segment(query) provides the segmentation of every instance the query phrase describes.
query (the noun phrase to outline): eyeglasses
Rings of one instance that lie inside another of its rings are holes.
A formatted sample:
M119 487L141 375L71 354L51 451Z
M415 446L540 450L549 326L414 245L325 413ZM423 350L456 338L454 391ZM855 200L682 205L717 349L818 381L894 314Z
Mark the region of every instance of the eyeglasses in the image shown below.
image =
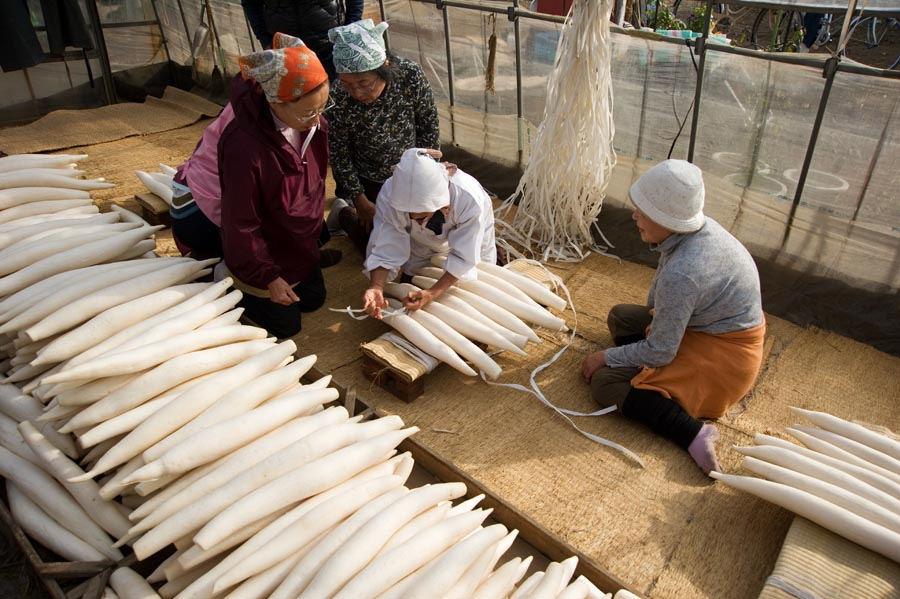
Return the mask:
M349 93L370 93L374 91L378 84L379 80L376 76L369 83L362 82L355 84L351 84L341 79L341 86Z
M314 112L307 116L297 117L298 121L305 123L309 122L318 117L335 106L335 103L330 96L329 96L324 107L322 109L314 111Z

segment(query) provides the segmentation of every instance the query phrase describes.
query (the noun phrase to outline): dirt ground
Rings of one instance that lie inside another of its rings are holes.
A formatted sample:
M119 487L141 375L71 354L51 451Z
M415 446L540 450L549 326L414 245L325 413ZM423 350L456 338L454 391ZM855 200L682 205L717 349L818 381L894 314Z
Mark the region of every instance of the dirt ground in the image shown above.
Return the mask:
M869 48L866 44L866 35L863 27L859 27L852 35L847 50L847 57L863 64L880 68L886 68L900 56L900 25L889 30L876 47ZM754 22L762 9L755 7L723 4L718 6L714 5L713 19L715 32L726 34L737 47L754 48L751 34ZM676 17L686 22L694 8L705 6L705 2L699 2L692 0L686 0L680 4ZM834 49L835 43L812 51L816 53L827 54ZM832 25L832 35L837 38L840 32L838 27ZM717 10L724 7L723 11Z

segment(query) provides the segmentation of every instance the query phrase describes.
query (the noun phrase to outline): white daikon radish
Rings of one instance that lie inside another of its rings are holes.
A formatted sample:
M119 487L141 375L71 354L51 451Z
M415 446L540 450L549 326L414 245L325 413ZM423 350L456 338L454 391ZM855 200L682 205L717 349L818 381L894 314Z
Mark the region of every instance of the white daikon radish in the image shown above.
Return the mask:
M0 385L0 411L18 422L29 421L37 423L43 412L43 407L40 402L31 396L22 394L15 385ZM37 428L58 448L71 458L75 458L79 454L71 436L57 432L51 424L37 424Z
M491 511L479 509L444 520L383 555L374 559L347 582L333 599L374 598L404 577L433 560L450 547L477 529ZM492 528L490 535L496 534Z
M22 437L18 429L18 421L0 412L0 445L16 455L32 463L38 467L43 468L43 464L39 457L35 455Z
M439 360L446 363L458 371L469 376L477 376L476 372L469 367L452 349L417 322L405 314L400 313L384 317L382 321L395 329L420 349Z
M224 599L268 599L272 591L281 583L296 564L300 560L309 552L310 548L306 547L277 565L245 581L234 590L225 595Z
M767 435L757 433L754 438L754 442L760 446L773 446L783 448L815 461L819 462L850 475L895 498L900 498L900 484L867 468L861 467L854 464L850 464L843 460L797 445L785 440Z
M148 462L159 459L177 444L205 429L252 410L264 402L287 391L291 390L316 362L317 358L314 354L298 360L291 364L276 369L231 390L205 411L180 429L146 450L143 455ZM311 393L310 402L303 402L303 411L309 413L317 406L337 398L332 396L336 389L323 393ZM170 466L175 466L181 459L192 461L182 450L182 458L170 457ZM202 450L197 448L194 459L200 459ZM241 428L233 420L229 428ZM226 434L240 434L234 431ZM296 417L302 414L298 411Z
M299 509L305 510L302 515L283 524L284 516L273 526L280 526L281 532L265 545L246 557L222 575L214 585L214 591L222 590L271 567L311 543L322 534L328 531L367 504L402 484L402 479L394 474L346 487L344 492L332 497L325 505L321 503L312 509L306 508L302 503Z
M136 243L164 227L157 227L141 228L121 233L111 238L92 242L84 245L41 260L15 273L0 279L0 296L11 294L42 279L64 271L95 264L112 259L124 253L131 248L135 247Z
M416 310L408 314L412 319L420 324L441 341L448 345L453 351L470 361L490 379L494 380L500 375L501 369L499 365L479 348L450 326L431 313L420 310Z
M128 223L115 223L92 226L86 226L71 228L67 230L38 234L18 242L0 252L0 276L5 276L28 266L42 259L87 243L109 238L118 233L135 229L136 225Z
M272 346L274 339L262 339L225 345L181 355L169 360L138 376L127 384L87 407L66 425L66 430L72 430L101 423L139 405L152 398L168 393L181 385L198 377L228 368Z
M53 221L93 217L100 213L99 207L93 204L88 204L52 213L39 214L25 217L10 221L0 224L0 234L5 234L31 225L47 223Z
M446 519L450 508L450 501L440 503L426 510L418 515L408 522L389 538L387 542L378 552L375 556L376 558L382 555L412 538L426 529Z
M110 212L62 219L52 220L21 227L4 233L0 233L0 248L7 249L18 242L38 234L60 230L65 230L80 227L94 226L100 224L111 224L120 222L118 213Z
M67 560L74 561L95 562L107 561L108 557L59 524L19 489L13 481L7 479L6 488L10 511L13 519L26 533L30 537Z
M434 485L426 485L416 488L384 509L379 516L368 521L353 534L344 543L321 568L299 596L305 599L322 596L332 596L365 567L395 532L421 512L441 502L452 500L465 494L465 486L461 483L442 483ZM465 522L471 522L471 512L457 518L467 518ZM476 529L477 524L468 530Z
M49 376L44 379L43 383L53 383L113 376L121 374L139 372L156 366L178 356L202 349L244 341L264 338L267 334L265 330L257 327L238 325L193 331L171 337L169 341L160 341L150 344L100 357Z
M130 477L127 482L135 482L157 477L166 474L175 474L182 473L224 456L291 419L309 411L314 407L338 398L338 391L332 388L298 394L290 394L254 410L236 416L193 434L167 450L163 454ZM146 451L143 458L148 459Z
M292 502L301 500L326 490L350 478L354 475L377 463L385 460L387 455L403 440L418 431L416 426L396 431L390 431L343 448L299 468L253 491L228 507L206 524L194 537L195 544L206 548L224 539L235 529L245 525ZM362 427L372 423L357 425Z
M516 333L492 320L461 299L447 294L444 294L436 300L436 303L445 305L492 329L506 338L518 348L524 348L530 339L524 335Z
M794 427L784 429L790 434L796 438L813 451L819 452L846 462L853 465L870 470L875 473L890 480L896 484L900 484L900 476L893 472L858 456L821 438Z
M479 584L488 577L496 564L502 556L512 545L518 533L517 529L513 531L491 546L468 567L453 586L444 595L445 599L462 598L471 598Z
M31 309L48 298L54 296L76 284L81 284L85 281L112 271L122 272L121 276L133 269L140 269L148 265L148 260L136 260L124 263L99 264L71 270L66 270L35 283L3 299L0 303L0 311L2 311L2 320L5 322ZM160 266L157 262L147 268L154 269Z
M124 492L128 485L123 482L126 477L145 464L141 456L135 456L115 470L113 474L107 478L103 479L99 492L100 496L107 500L111 500ZM124 543L122 537L114 546L120 546Z
M115 392L130 382L141 376L141 373L130 373L92 380L80 386L65 390L52 398L51 402L63 407L75 407L80 408L89 405L106 397L111 393ZM80 427L67 426L60 428L60 432L71 432Z
M557 597L557 599L589 599L593 597L610 599L611 595L603 593L587 579L583 576L580 576L566 587Z
M811 494L789 486L760 479L719 473L714 471L710 476L734 488L750 493L793 512L812 521L833 532L895 561L900 561L900 534L871 522L849 511Z
M870 463L889 471L900 477L900 461L887 454L841 435L827 430L797 424L794 429L823 440Z
M18 427L24 439L43 463L46 471L64 486L97 524L116 538L125 535L130 527L130 522L117 508L99 496L99 486L93 481L86 481L79 483L69 483L67 479L83 474L83 470L49 442L30 422L24 421Z
M533 558L529 556L523 560L517 557L507 562L495 571L478 586L474 592L471 599L499 599L507 597L526 572Z
M511 341L498 332L493 326L493 321L488 320L492 326L487 326L452 308L440 302L431 302L423 309L430 314L433 314L465 337L524 356L525 352L520 349ZM412 285L402 285L395 283L388 283L384 289L385 293L399 299L406 296L408 287L415 291L419 288Z
M14 174L19 177L29 177L37 179L46 175L76 178L87 173L87 171L76 169L74 164L70 164L63 167L52 167L30 166L26 168L16 170ZM0 185L7 180L7 177L14 173L0 173Z
M545 575L545 571L537 571L523 581L521 585L508 597L511 599L523 599L530 596Z
M92 200L88 199L67 199L65 200L50 200L34 202L20 205L0 211L0 224L4 224L23 219L40 215L59 213L70 209L87 207L92 205Z
M146 556L156 552L185 532L201 528L238 501L269 483L300 469L308 473L310 464L318 465L323 457L333 453L349 444L355 443L360 435L368 433L371 429L361 427L351 420L319 429L248 468L242 468L238 475L217 485L212 491L202 495L198 495L196 486L181 492L190 499L188 505L153 526L158 519L156 513L138 523L130 532L149 531L133 546L136 554ZM268 510L260 510L255 519L272 512L292 502L298 501L302 498L292 498ZM197 542L203 549L215 545L220 539L216 536L209 540L207 546ZM169 501L183 500L176 497ZM235 521L239 527L245 524ZM282 498L271 498L277 501Z
M535 280L511 269L480 261L477 265L478 269L496 277L501 278L518 288L528 295L535 301L540 304L550 307L560 312L564 311L567 305L565 300L554 293Z
M180 333L192 330L208 319L209 315L206 305L215 302L233 282L230 277L217 283L211 284L201 292L161 312L125 328L66 362L64 366L69 367L81 364L108 353L115 353L154 343ZM62 390L55 387L48 393L49 397Z
M460 282L457 292L461 290L470 292L483 298L510 312L520 319L555 331L569 331L563 319L553 315L541 307L526 303L495 288L483 281L477 280Z
M80 162L89 156L85 154L37 154L30 153L26 154L17 154L0 157L0 172L5 173L23 169L39 167L44 168L62 168L74 163Z
M150 226L148 222L139 215L132 211L117 204L113 204L110 209L119 215L120 219L124 222L132 222L140 224L143 226Z
M198 262L177 262L166 267L145 273L138 277L128 279L85 296L28 328L22 334L33 341L39 340L69 330L108 309L161 290L167 287L189 282L200 274L205 267L215 262L215 260Z
M742 462L742 467L770 481L793 487L820 498L870 521L890 529L896 533L900 533L900 515L854 493L827 482L821 481L807 475L751 457L745 457Z
M113 548L110 539L106 534L75 501L61 485L48 474L31 463L0 447L0 474L17 485L21 491L57 522L107 557L114 560L122 559L122 553Z
M819 427L857 442L889 455L900 461L900 441L878 433L866 427L837 417L827 413L807 410L790 406L791 411L802 415Z
M55 187L86 190L95 190L113 188L115 184L95 179L78 179L57 174L48 174L30 175L17 172L0 174L0 189L34 186L45 187Z
M240 364L223 371L192 387L181 396L175 407L172 402L163 407L135 429L101 458L91 472L85 474L84 478L91 478L125 462L179 428L201 413L226 392L231 386L245 382L270 370L295 351L296 347L293 342L287 341L264 351ZM265 331L256 327L227 327L242 329L252 329L254 333L264 335ZM212 334L219 329L211 329Z
M103 422L79 435L79 440L84 447L93 447L102 442L128 433L158 410L163 406L177 398L178 394L166 394L144 403L137 407Z
M786 448L768 445L750 447L734 447L738 452L794 471L837 486L885 508L893 513L900 514L900 499L870 485L846 472L810 458ZM900 496L900 487L897 494Z
M163 311L195 295L209 286L202 283L190 283L165 288L109 308L77 327L63 334L39 352L41 361L48 363L61 362L79 354L131 325Z
M639 599L638 596L625 589L621 589L616 592L613 599Z
M528 596L537 599L554 599L568 584L577 564L577 557L573 556L562 562L551 562L545 570L545 574Z
M511 283L504 279L496 276L484 270L479 269L477 279L497 289L502 292L515 298L530 306L542 309L544 308L540 303L536 302L533 298Z
M112 588L120 599L159 599L159 596L146 580L136 572L130 568L124 567L119 567L114 570L110 576L109 583Z
M167 488L148 500L144 505L136 509L132 516L141 518L140 524L141 530L146 530L190 505L198 499L207 496L254 466L292 444L301 442L304 438L319 430L348 420L348 414L345 408L335 406L314 415L293 420L285 425L235 452L220 465L209 469L210 470L193 481L193 472L178 480L171 490ZM190 487L177 490L182 480L191 480Z
M540 339L532 329L517 316L513 314L504 308L480 296L458 288L451 288L446 292L461 299L486 316L504 327L518 334L523 335L535 343L539 343Z
M172 188L167 186L144 171L138 170L134 170L135 173L146 188L168 204L171 205L172 201Z
M158 163L158 166L162 172L168 175L173 176L177 174L177 169L171 166L162 163Z
M352 538L365 526L374 520L378 515L408 494L409 490L403 487L392 490L366 505L313 545L307 555L297 563L284 580L272 594L270 599L285 599L297 597L308 585L325 564L331 561L336 551L340 550L348 540Z
M460 541L425 566L417 584L408 588L406 592L409 597L440 597L458 581L472 564L493 545L507 535L507 528L501 524L496 524L478 530Z

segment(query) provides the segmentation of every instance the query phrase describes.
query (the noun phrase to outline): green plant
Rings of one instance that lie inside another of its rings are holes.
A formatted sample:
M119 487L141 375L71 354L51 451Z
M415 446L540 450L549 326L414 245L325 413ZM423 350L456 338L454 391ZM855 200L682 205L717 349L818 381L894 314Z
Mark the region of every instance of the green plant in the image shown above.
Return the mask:
M687 28L685 24L682 20L676 18L665 4L661 3L657 14L656 2L651 2L647 4L646 13L646 21L649 26L656 30L683 30Z
M695 32L702 33L704 28L705 12L705 7L696 7L692 9L691 14L687 22L687 28ZM710 21L710 32L715 31L715 22L712 18Z

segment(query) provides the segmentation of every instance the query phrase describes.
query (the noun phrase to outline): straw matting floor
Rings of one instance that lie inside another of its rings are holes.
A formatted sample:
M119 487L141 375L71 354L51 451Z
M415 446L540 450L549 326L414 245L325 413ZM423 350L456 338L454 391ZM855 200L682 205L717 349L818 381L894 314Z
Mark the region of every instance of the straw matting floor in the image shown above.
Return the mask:
M750 599L758 596L774 567L793 516L787 511L704 478L685 452L617 415L576 419L582 429L624 445L642 457L643 469L628 457L589 441L531 394L470 379L442 365L427 377L425 395L406 405L363 378L359 345L387 331L387 326L371 319L357 321L327 308L360 307L364 283L362 260L346 238L335 238L330 244L344 251L344 261L324 272L329 295L325 308L304 317L304 328L296 338L300 354L317 353L317 366L344 387L354 387L363 399L422 428L416 439L475 478L520 511L533 518L641 594L656 598ZM720 455L726 472L739 472L740 456L730 445L750 443L756 431L785 436L784 427L797 422L786 406L797 405L900 429L896 399L900 393L900 360L844 338L770 317L765 363L755 390L720 423ZM611 342L605 323L606 312L615 303L643 301L653 270L596 254L582 263L550 266L569 287L577 310L577 332L568 351L535 379L547 398L558 406L583 411L596 409L580 376L580 363L585 354ZM158 161L177 165L190 154L209 119L177 129L67 149L91 155L83 164L92 177L103 176L120 186L94 195L102 206L114 202L133 207L133 194L143 190L132 169L153 170ZM546 361L570 340L568 334L541 332L542 344L529 346L528 357L498 356L503 372L498 382L528 385L530 371ZM161 253L175 253L166 230L159 235ZM571 327L576 315L564 313Z

